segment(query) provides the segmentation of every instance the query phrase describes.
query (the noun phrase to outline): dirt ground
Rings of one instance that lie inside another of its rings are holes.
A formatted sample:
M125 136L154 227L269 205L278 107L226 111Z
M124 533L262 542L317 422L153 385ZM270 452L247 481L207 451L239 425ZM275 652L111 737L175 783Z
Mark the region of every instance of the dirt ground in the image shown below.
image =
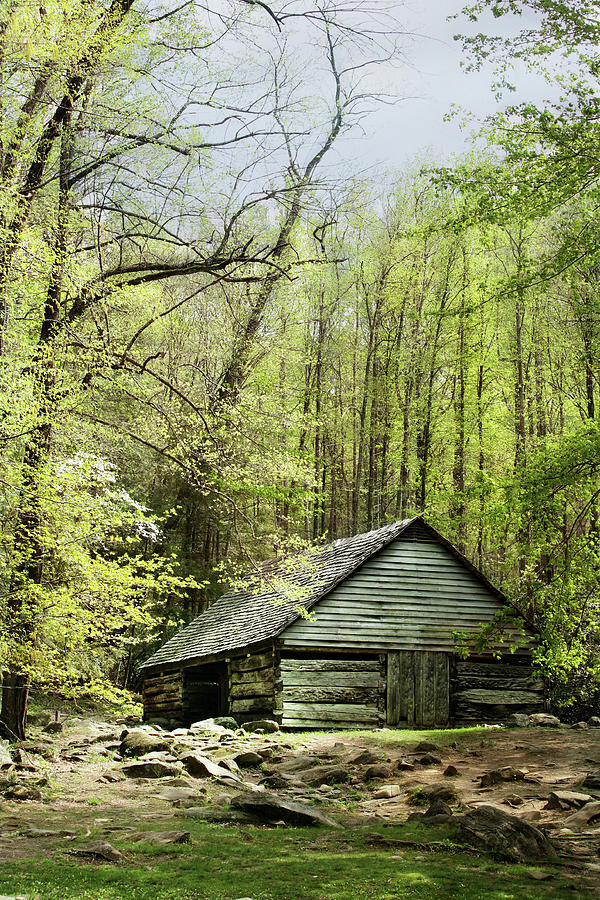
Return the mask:
M535 728L515 729L493 728L429 733L391 731L253 735L205 739L202 751L216 760L230 759L241 750L259 750L265 759L261 766L242 770L245 782L265 785L290 798L316 804L339 821L350 825L397 824L425 808L418 800L432 785L448 786L456 792L455 811L492 803L547 831L565 865L579 872L588 889L594 885L600 898L600 819L577 831L565 830L564 821L574 810L546 809L550 792L561 790L582 791L600 801L600 790L580 787L585 776L600 775L600 728ZM235 789L206 778L131 779L124 776L118 748L121 726L117 725L101 741L94 737L94 726L82 720L58 735L48 735L35 728L30 740L45 747L47 759L27 750L31 771L22 770L22 776L30 784L41 783L42 800L1 800L0 805L0 861L44 854L91 834L106 840L132 829L185 827L185 806L202 804L221 809L235 793ZM348 775L346 781L308 785L302 781L302 765L344 768ZM518 779L481 787L482 776L504 767L512 767L520 773ZM196 798L185 804L164 796L166 787L190 787ZM387 786L399 786L396 797L375 796ZM423 739L435 745L436 749L418 750ZM371 760L356 760L360 751L370 751ZM448 766L453 766L459 774L445 775ZM374 778L372 764L382 767Z

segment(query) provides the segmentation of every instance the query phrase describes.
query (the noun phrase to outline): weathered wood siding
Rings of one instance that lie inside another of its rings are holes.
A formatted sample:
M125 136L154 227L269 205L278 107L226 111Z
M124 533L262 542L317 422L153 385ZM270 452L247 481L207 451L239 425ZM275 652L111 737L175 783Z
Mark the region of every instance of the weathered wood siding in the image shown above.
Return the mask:
M377 727L385 723L385 657L381 655L370 659L351 658L307 659L282 658L279 665L280 683L277 698L277 707L281 712L281 725L296 728L350 728L355 727L368 728Z
M161 718L179 721L183 721L184 715L184 694L183 675L181 670L169 670L151 673L153 674L144 678L142 691L144 714L146 720Z
M450 551L433 539L425 540L423 534L414 533L389 545L369 560L314 607L314 621L298 620L285 631L281 639L283 647L382 650L409 650L454 651L453 631L476 631L480 623L489 621L501 605L501 601L460 562Z
M434 727L447 726L450 716L449 681L450 657L448 653L432 651L390 651L387 655L387 724L392 726L402 724L409 726Z
M230 659L228 664L229 682L228 694L229 698L229 714L241 723L267 717L273 718L275 706L275 671L277 656L273 648L261 652Z
M527 658L512 658L498 662L483 658L454 661L451 680L451 715L453 720L461 723L476 722L504 722L511 713L518 712L528 714L541 711L545 708L545 685L542 679L532 673L531 666Z

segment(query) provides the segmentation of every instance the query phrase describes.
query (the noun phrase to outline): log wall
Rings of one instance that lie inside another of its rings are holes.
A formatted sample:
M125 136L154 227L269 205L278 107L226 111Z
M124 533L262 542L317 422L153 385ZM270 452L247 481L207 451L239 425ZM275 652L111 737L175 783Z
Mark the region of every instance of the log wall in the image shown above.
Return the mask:
M229 712L240 724L262 718L272 718L275 714L275 689L277 656L273 648L258 653L247 654L241 657L230 659L228 665L228 684Z
M151 675L144 678L142 695L143 699L144 716L145 720L160 718L183 722L184 716L184 687L182 670L171 670L169 671L155 672Z
M381 726L385 721L386 683L385 655L381 654L368 659L342 657L332 658L281 658L278 670L280 678L277 684L276 707L281 716L281 722L284 727L297 728L371 728Z
M545 707L545 685L543 680L534 674L527 658L510 657L510 661L500 661L482 658L455 661L452 667L451 682L451 714L453 721L460 723L492 722L504 722L514 712L529 714L542 711Z

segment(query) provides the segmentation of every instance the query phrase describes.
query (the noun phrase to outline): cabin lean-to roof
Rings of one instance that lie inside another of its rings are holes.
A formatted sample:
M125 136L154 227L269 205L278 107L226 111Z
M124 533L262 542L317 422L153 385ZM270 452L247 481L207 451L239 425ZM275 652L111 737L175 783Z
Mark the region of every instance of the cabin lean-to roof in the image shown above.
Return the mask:
M265 642L278 636L301 615L299 607L309 610L363 564L417 523L455 555L498 599L505 601L505 597L447 540L419 517L399 521L370 532L338 540L309 554L297 564L289 560L273 560L262 569L262 585L257 589L250 584L247 588L227 592L187 626L175 635L142 664L142 669L188 662L208 656L216 656Z

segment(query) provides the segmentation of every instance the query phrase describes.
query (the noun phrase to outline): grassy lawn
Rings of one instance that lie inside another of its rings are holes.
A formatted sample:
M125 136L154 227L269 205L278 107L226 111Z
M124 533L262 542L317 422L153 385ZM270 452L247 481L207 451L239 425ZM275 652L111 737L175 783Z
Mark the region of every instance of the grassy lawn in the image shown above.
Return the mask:
M0 865L0 893L38 895L41 900L198 900L234 900L241 897L256 900L391 900L482 900L543 900L547 898L591 898L585 890L574 890L557 870L549 881L534 880L528 867L503 864L487 857L478 857L455 850L445 831L420 830L416 825L331 832L322 829L258 828L209 826L186 819L184 827L193 832L190 844L157 849L148 844L130 844L111 836L110 841L125 853L126 859L118 864L99 863L69 855L67 843L47 854ZM393 844L397 840L442 841L442 848L415 847L408 849ZM380 846L373 845L378 833L388 842Z

